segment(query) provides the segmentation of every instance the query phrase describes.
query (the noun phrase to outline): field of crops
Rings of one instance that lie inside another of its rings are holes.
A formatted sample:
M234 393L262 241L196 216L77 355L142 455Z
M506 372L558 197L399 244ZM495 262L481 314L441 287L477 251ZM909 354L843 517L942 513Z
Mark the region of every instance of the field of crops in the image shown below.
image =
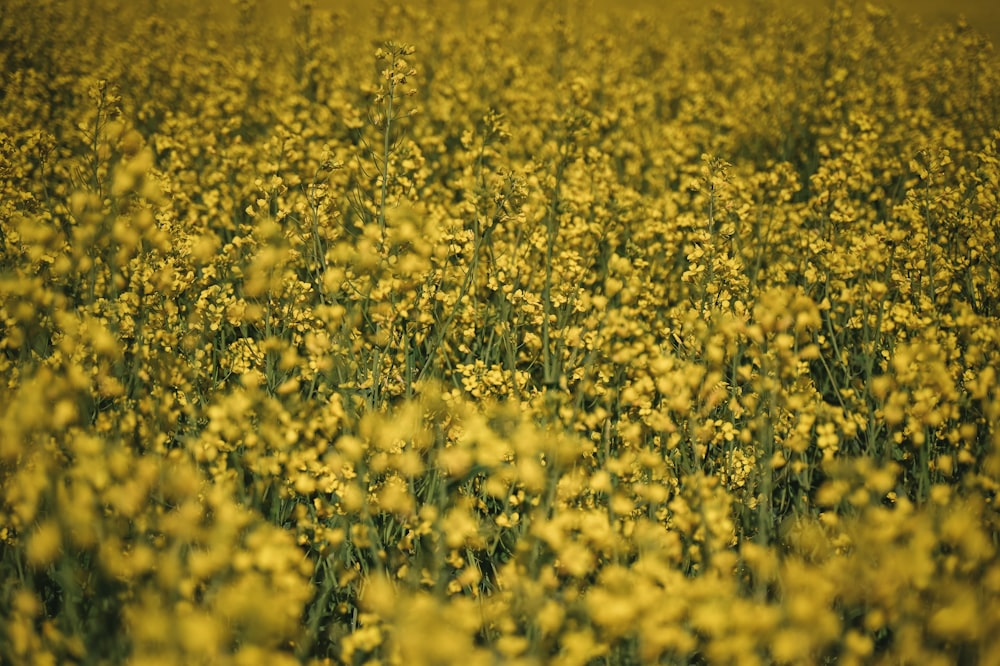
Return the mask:
M289 10L186 0L5 0L0 28L0 664L54 664L581 664L1000 664L1000 74L990 40L962 21L916 24L878 6L836 1L820 13L768 5L689 9L681 22L650 5L616 13L598 3L504 0L373 2L349 12L297 1Z

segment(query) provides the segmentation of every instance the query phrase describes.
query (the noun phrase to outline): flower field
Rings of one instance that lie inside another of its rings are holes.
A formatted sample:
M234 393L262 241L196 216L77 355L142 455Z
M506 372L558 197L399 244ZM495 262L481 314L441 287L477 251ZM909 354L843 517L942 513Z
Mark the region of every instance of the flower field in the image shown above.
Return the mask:
M0 664L403 664L1000 664L1000 75L991 41L963 22L919 25L881 7L837 0L820 13L773 7L686 9L682 21L652 3L638 11L550 0L372 2L349 11L297 1L290 8L187 0L5 0L0 28Z

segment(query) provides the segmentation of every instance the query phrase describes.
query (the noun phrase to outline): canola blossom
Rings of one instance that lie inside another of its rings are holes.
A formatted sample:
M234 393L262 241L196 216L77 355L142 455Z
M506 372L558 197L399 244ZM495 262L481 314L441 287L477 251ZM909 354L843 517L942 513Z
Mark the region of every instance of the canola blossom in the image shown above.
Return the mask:
M991 40L964 21L917 23L882 6L835 1L818 14L778 5L675 9L664 6L471 0L323 4L6 0L0 29L0 664L741 664L987 664L1000 662L1000 73Z

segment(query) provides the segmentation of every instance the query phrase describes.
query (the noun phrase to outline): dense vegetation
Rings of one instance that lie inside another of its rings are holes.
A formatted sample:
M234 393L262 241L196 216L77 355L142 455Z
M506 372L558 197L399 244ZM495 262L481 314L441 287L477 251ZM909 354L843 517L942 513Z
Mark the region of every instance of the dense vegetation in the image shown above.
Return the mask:
M821 19L789 11L695 11L682 31L656 15L548 2L373 3L364 12L334 13L300 2L287 14L239 3L5 0L0 28L0 663L181 664L797 663L983 664L1000 662L1000 400L997 371L1000 361L1000 78L990 42L961 23L916 29L877 7L837 1Z

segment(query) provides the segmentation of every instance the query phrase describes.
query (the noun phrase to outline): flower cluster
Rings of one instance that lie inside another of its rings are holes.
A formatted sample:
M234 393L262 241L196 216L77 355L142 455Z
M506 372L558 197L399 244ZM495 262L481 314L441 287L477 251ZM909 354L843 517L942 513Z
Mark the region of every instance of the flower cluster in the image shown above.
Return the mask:
M0 27L0 663L192 664L991 663L1000 660L1000 250L999 69L989 41L963 22L920 27L877 7L835 2L823 13L691 9L682 20L655 7L627 14L602 1L586 12L520 1L374 3L362 13L302 0L280 11L264 2L9 2Z

